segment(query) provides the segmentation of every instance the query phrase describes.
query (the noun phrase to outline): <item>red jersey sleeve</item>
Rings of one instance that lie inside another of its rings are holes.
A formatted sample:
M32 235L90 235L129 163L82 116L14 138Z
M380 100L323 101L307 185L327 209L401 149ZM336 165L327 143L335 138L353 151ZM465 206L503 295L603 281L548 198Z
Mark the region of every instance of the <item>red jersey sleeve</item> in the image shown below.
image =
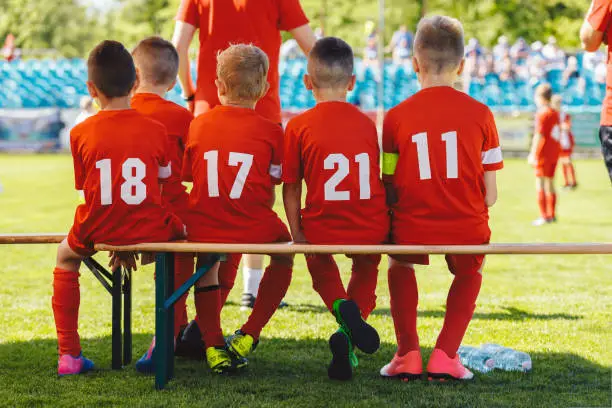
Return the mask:
M283 172L283 167L282 167L284 152L283 145L283 141L284 135L281 127L276 128L272 137L273 144L272 145L272 157L269 170L270 175L274 184L281 184L282 180Z
M538 112L535 117L535 134L539 134L543 137L545 137L544 131L546 118L546 112Z
M75 180L75 186L76 190L83 190L84 186L86 172L83 163L79 146L79 140L77 128L75 128L71 131L70 138L71 149L73 160Z
M181 175L182 180L186 182L193 182L192 169L192 147L188 144L185 149L183 160Z
M175 20L180 21L187 23L196 27L200 27L199 26L200 17L197 2L197 0L182 0L180 5Z
M499 137L494 118L492 113L487 107L487 114L483 130L484 132L484 138L481 157L482 157L482 163L484 171L496 171L503 168L503 161L502 152L499 141Z
M605 32L609 24L611 15L611 11L610 10L611 6L609 0L592 0L591 6L589 10L587 19L590 25L597 31L601 32Z
M279 30L288 31L304 25L308 23L308 19L303 10L299 0L278 0L279 10Z
M159 131L160 137L160 151L158 157L158 178L161 183L166 181L171 177L172 173L172 162L171 164L169 153L171 149L170 144L169 138L165 129Z
M282 180L286 183L296 183L301 181L302 177L301 154L300 141L292 121L287 126L285 133L284 148L283 171Z

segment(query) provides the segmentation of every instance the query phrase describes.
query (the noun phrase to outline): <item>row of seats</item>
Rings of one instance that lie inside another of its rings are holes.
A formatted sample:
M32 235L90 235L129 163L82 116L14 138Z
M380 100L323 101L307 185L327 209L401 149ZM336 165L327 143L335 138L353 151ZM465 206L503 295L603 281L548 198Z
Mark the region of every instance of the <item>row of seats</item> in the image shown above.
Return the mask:
M82 59L61 59L59 60L27 60L14 63L0 62L0 108L14 109L21 108L45 108L49 107L68 108L78 108L80 98L87 93L86 85L87 71L85 63ZM594 109L601 105L605 92L605 85L594 82L592 71L581 70L581 80L573 79L566 83L562 82L562 72L558 70L550 70L544 79L527 81L521 80L503 81L495 74L487 75L484 79L472 81L465 86L470 95L494 109L501 110L534 110L533 93L536 86L545 81L551 84L555 92L564 95L564 104L576 109ZM358 59L356 66L357 83L354 90L349 94L349 101L365 110L377 109L378 103L378 83L383 79L384 89L383 104L386 109L393 107L406 98L418 91L419 87L416 75L409 65L385 64L383 71L374 66L366 66ZM284 110L301 110L314 106L314 99L303 83L303 76L306 72L306 61L302 59L281 61L279 68L281 102ZM168 93L168 98L178 103L182 103L180 87L178 85ZM196 74L194 62L191 73Z

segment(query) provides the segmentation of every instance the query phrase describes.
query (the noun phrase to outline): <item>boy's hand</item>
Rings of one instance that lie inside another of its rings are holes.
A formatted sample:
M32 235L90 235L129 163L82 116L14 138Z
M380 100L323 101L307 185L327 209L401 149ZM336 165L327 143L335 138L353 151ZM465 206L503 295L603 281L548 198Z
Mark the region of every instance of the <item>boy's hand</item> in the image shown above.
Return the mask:
M135 252L109 252L109 257L111 258L108 265L114 270L120 267L126 268L130 271L134 271L138 269L137 268L138 254Z
M189 101L188 103L187 101L188 109L192 114L195 112L195 101Z
M156 254L152 252L143 252L140 254L141 264L142 266L146 265L151 264L155 262L155 258Z
M537 159L535 155L536 154L530 153L528 156L527 161L529 165L534 166L537 164Z

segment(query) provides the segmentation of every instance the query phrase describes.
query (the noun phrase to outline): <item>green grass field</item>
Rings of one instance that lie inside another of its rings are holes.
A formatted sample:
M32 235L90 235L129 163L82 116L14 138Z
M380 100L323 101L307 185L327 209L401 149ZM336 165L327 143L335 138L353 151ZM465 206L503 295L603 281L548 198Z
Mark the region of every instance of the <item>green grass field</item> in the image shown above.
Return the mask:
M80 327L84 352L96 362L98 369L90 375L59 379L56 375L56 344L50 298L56 245L39 246L0 246L0 406L211 406L372 407L376 406L487 407L507 406L528 407L611 407L612 363L612 293L611 256L501 256L489 257L478 308L463 344L499 343L532 354L534 368L531 374L497 372L478 376L472 384L401 383L379 379L378 370L391 358L395 350L384 262L381 269L378 292L378 307L370 320L381 334L383 345L374 356L360 356L360 367L351 383L331 383L325 374L329 356L327 340L336 325L313 289L301 255L298 259L287 300L293 307L278 312L264 331L262 341L247 372L238 377L222 378L211 375L204 363L178 361L176 377L164 392L153 391L153 379L137 374L132 364L121 371L110 371L110 298L84 268L81 280L82 297ZM560 194L559 224L536 229L529 224L537 216L531 170L523 160L510 160L499 176L500 198L491 215L494 242L612 241L612 191L601 161L578 161L579 190ZM0 232L53 232L69 230L77 201L69 155L0 155L0 180L5 190L0 195ZM420 286L419 329L426 358L430 352L442 323L445 299L452 276L443 268L442 257L435 257L432 266L417 271ZM153 332L154 292L151 266L135 273L134 314L134 353L137 358L147 348ZM236 330L247 317L237 306L241 289L241 278L222 314L226 332ZM345 272L349 268L346 258L338 257Z

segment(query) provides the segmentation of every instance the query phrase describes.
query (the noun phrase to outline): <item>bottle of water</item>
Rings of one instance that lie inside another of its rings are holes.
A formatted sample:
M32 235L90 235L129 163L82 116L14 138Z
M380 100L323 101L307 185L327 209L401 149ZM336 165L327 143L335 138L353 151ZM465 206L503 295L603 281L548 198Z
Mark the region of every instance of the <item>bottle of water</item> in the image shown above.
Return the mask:
M493 359L495 368L507 371L516 371L527 372L532 370L532 362L530 357L527 353L521 352L495 344L484 344L482 347L483 352L488 355Z
M469 368L482 373L488 373L493 369L495 365L495 361L486 353L480 348L473 347L469 346L461 346L457 352L463 365Z

